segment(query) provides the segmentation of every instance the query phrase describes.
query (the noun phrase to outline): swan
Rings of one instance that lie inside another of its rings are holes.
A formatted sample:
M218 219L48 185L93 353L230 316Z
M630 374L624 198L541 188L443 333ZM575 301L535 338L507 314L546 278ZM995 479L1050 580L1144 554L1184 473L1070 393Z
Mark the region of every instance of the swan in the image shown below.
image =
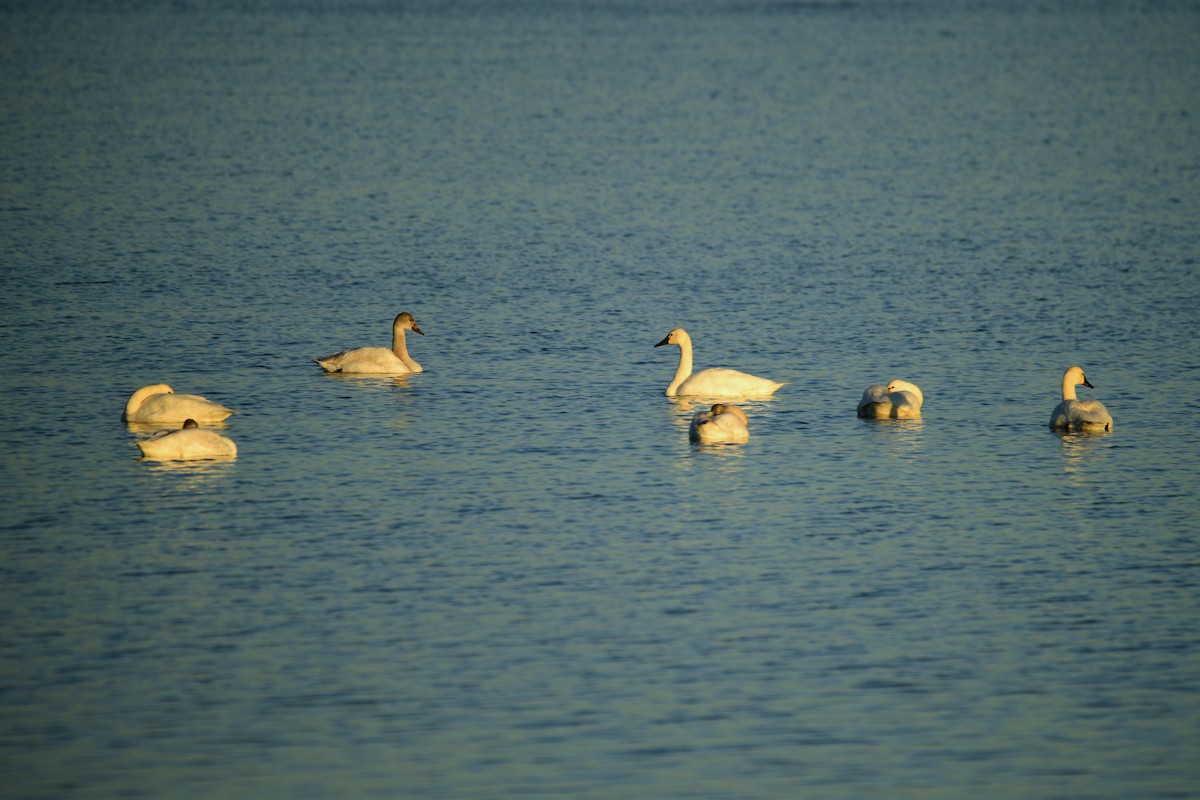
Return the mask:
M323 358L312 359L327 373L387 374L418 373L423 371L422 366L408 355L405 339L405 330L411 330L420 335L424 335L411 314L403 311L394 319L392 327L392 347L363 347L345 350Z
M918 387L910 382L898 379L893 379L885 386L876 385L870 386L864 391L857 408L857 415L862 418L889 418L912 419L920 418L923 394Z
M703 443L728 442L746 442L749 436L747 415L739 406L728 404L713 404L709 410L696 412L689 426L689 439Z
M1052 412L1049 425L1052 429L1089 432L1111 431L1113 427L1113 419L1102 403L1097 400L1078 400L1076 393L1076 385L1094 388L1087 380L1082 367L1076 365L1068 368L1063 375L1061 389L1062 401Z
M157 437L135 442L145 459L160 461L193 460L226 457L237 457L237 447L233 441L213 431L199 428L195 419L185 419L182 429L160 433Z
M134 392L127 403L123 416L125 422L142 423L180 423L189 418L208 423L220 422L235 412L228 408L198 395L178 394L167 384L157 384L143 387Z
M673 379L664 392L666 396L736 397L750 396L761 397L771 395L784 384L731 369L723 368L710 368L693 373L693 348L690 336L683 328L675 328L654 347L670 344L679 345L681 351L679 363Z

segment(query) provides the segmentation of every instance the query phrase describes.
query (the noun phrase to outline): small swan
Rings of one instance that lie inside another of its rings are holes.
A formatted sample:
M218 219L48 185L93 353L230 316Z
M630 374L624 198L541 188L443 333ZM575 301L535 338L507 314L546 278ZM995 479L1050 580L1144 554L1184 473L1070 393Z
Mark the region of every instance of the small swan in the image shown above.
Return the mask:
M312 359L328 373L385 374L419 373L423 371L422 366L408 355L405 339L405 330L411 330L420 335L424 335L411 314L403 311L394 320L392 327L393 339L391 348L379 347L363 347L345 350L323 358Z
M728 404L713 404L709 410L696 412L689 426L689 438L693 441L704 443L729 442L747 442L749 436L747 415L739 406Z
M920 418L923 394L917 386L907 381L893 378L886 386L874 385L865 389L857 409L857 417L882 419L887 418L912 419Z
M1052 412L1049 425L1052 429L1087 432L1111 431L1113 427L1113 419L1101 402L1097 400L1078 400L1076 393L1076 385L1094 388L1087 380L1081 366L1071 366L1064 373L1061 386L1062 401Z
M123 416L124 421L135 423L180 423L189 418L207 423L221 422L235 411L197 395L183 394L175 394L172 388L167 384L147 385L134 392L127 403Z
M199 428L195 419L186 419L181 430L164 432L155 437L135 442L144 459L159 461L177 461L237 457L237 447L233 441L213 431Z
M665 390L665 396L740 397L762 397L771 395L784 384L731 369L723 368L710 368L693 373L693 348L690 336L683 328L676 328L654 347L670 344L679 345L681 351L679 363L674 378Z

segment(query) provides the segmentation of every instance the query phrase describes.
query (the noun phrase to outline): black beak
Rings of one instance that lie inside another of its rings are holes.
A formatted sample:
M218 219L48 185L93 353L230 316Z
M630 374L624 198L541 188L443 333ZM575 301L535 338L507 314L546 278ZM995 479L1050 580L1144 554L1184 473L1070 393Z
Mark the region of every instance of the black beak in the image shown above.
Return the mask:
M422 335L424 335L423 331L414 323L411 329L412 330L416 333Z
M654 345L655 347L662 346L668 344L669 344L669 333L667 337L666 337L661 341Z
M1085 377L1082 383L1082 385L1088 388L1095 388L1094 386L1087 381L1086 377Z

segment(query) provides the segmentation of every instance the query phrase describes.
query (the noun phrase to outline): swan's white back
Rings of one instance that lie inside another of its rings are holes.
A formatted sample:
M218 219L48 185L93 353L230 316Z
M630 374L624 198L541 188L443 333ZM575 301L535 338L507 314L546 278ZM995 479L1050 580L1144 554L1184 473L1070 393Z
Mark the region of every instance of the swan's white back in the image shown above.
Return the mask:
M231 409L200 396L187 394L176 394L170 386L164 384L146 386L134 392L127 403L123 418L126 422L149 423L178 424L189 418L206 423L219 422L236 412Z
M1078 400L1075 387L1079 385L1094 388L1087 379L1081 366L1070 366L1064 373L1061 388L1062 400L1052 412L1049 425L1052 429L1087 432L1111 431L1113 427L1113 419L1102 403L1097 400Z
M739 406L726 404L713 404L710 409L697 412L693 417L689 426L689 438L703 443L728 442L746 442L749 436L747 415Z
M771 395L784 384L735 370L724 368L710 368L693 373L693 347L690 337L683 328L675 328L655 347L674 343L680 347L680 358L675 375L665 391L665 396L728 397L761 397Z
M923 400L923 393L914 383L894 378L885 386L877 385L869 386L864 392L857 408L858 417L882 419L886 418L913 419L920 417Z
M185 422L185 427L179 430L167 432L152 438L136 442L143 458L148 460L165 461L194 460L220 458L233 458L237 456L237 447L233 441L213 431L194 427L196 423L190 419Z
M361 374L401 374L422 372L423 368L408 354L405 334L405 330L412 330L421 335L425 335L409 312L401 312L393 321L393 343L392 348L373 346L348 349L323 358L312 359L325 371L332 373Z

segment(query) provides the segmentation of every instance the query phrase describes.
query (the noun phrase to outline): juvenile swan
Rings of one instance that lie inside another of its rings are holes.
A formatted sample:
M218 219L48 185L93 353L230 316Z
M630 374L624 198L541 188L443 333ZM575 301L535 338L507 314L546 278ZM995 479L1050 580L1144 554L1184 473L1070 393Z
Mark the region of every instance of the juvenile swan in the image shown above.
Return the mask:
M1112 431L1113 425L1112 417L1101 402L1097 400L1078 400L1076 393L1076 385L1094 388L1087 380L1081 366L1071 366L1064 373L1061 387L1062 401L1052 412L1049 425L1051 429L1088 432Z
M233 441L213 431L199 428L194 419L187 419L180 430L167 432L152 438L135 442L145 459L160 461L193 460L232 457L237 456L237 447Z
M703 443L730 442L746 442L749 436L747 415L739 406L728 404L713 404L709 410L696 412L689 426L689 439Z
M874 385L865 389L857 409L857 415L862 418L889 418L912 419L920 418L923 394L917 386L907 381L893 378L886 386Z
M693 350L691 338L683 328L675 328L655 347L672 344L678 345L681 351L679 363L674 378L665 390L665 396L735 397L752 396L761 397L771 395L784 384L731 369L721 368L709 368L693 374Z
M314 359L326 372L356 373L361 374L389 374L418 373L423 371L421 366L408 355L405 339L405 330L411 330L420 335L424 335L411 314L403 311L395 319L392 326L393 339L391 348L379 347L366 347L344 350L327 357Z
M127 403L123 416L125 422L144 423L180 423L189 418L206 423L220 422L235 412L232 410L198 395L184 394L175 394L172 388L167 384L148 385L134 392Z

